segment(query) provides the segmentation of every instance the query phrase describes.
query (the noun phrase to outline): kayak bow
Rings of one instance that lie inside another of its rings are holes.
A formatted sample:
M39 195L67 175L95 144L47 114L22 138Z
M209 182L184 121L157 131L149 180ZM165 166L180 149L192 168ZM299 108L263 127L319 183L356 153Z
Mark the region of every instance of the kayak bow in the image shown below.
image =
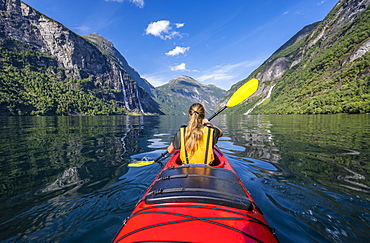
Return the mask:
M219 242L278 242L273 230L268 224L249 193L223 154L215 147L215 160L212 166L201 164L182 165L179 156L179 152L175 152L138 203L130 216L126 221L113 242Z

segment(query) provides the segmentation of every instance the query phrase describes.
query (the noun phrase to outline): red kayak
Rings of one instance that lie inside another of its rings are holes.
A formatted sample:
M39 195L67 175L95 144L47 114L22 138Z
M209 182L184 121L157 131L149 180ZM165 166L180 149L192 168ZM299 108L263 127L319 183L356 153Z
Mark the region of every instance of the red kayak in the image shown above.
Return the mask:
M201 164L182 165L179 156L179 152L175 152L139 202L130 216L126 221L113 242L208 242L212 243L239 242L278 242L273 230L268 224L249 193L223 154L215 147L215 160L212 166Z

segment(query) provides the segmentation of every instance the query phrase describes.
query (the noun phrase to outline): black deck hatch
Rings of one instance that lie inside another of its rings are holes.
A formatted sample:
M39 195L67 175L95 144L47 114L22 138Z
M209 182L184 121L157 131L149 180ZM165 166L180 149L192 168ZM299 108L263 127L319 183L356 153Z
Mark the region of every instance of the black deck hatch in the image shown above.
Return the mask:
M170 167L163 171L159 178L155 183L145 199L147 204L170 203L190 202L199 203L214 204L247 210L251 210L252 206L251 201L250 201L234 173L230 170L204 165L184 165L186 166Z

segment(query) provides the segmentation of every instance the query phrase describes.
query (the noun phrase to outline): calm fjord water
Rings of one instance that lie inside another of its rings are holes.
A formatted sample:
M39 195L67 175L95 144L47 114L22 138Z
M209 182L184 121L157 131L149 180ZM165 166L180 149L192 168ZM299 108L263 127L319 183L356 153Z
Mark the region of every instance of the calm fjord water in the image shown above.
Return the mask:
M139 168L128 168L127 163L144 158L154 159L163 152L180 125L187 123L186 116L110 116L106 117L0 117L0 242L110 242L145 191L150 185L162 167L159 163ZM242 116L219 115L214 122L225 132L218 145L228 158L261 209L269 223L274 227L281 242L368 242L370 235L370 115L340 115Z

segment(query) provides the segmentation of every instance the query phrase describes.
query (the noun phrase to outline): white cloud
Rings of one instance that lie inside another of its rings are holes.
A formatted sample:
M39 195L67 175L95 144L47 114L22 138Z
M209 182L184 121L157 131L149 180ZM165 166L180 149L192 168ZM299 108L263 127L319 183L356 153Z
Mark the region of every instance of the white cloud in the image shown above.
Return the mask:
M170 27L170 21L166 20L161 20L159 21L150 23L146 29L146 34L149 35L149 34L153 35L157 37L161 37L163 34L164 33L168 33L171 28Z
M153 22L148 25L146 29L146 34L149 35L153 35L160 38L164 40L168 39L172 39L176 37L182 37L181 33L177 31L173 31L172 29L171 22L167 20L158 20L160 21Z
M184 26L186 24L182 23L176 23L175 26L176 24L176 28L180 28Z
M172 39L176 37L182 37L181 33L176 31L172 31L174 32L170 32L169 35L164 36L164 39Z
M184 47L176 46L174 49L166 53L165 54L165 55L170 56L175 56L181 54L183 54L191 48L189 47Z
M217 81L228 80L234 78L234 76L219 72L217 72L210 74L206 74L196 79L198 80L204 82L202 81L207 81L212 80Z
M111 2L117 2L121 3L125 1L128 1L133 3L137 6L141 8L143 8L145 4L144 1L145 0L106 0L104 1Z
M184 63L182 63L176 66L170 68L172 69L170 70L175 71L188 71L186 68L186 64Z
M321 5L325 3L325 1L322 1L317 4L317 5Z

